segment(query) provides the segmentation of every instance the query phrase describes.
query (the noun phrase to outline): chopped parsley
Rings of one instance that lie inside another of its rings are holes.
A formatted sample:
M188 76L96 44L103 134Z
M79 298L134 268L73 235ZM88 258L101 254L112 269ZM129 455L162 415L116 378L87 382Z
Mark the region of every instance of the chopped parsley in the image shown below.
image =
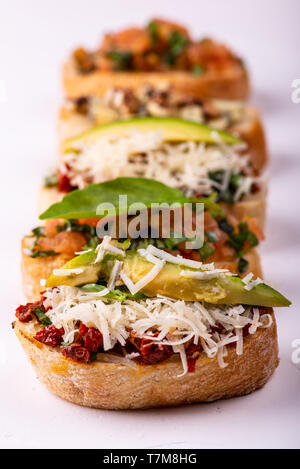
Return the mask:
M107 54L107 55L110 59L114 61L116 70L127 70L132 68L132 54L129 52L112 51Z
M244 258L242 257L239 259L238 268L239 273L243 273L247 271L249 264L249 262Z
M244 246L246 241L248 241L250 246L250 247L254 247L258 245L260 243L259 242L255 234L249 230L247 222L243 222L238 225L238 233L232 233L229 237L228 243L236 252L239 256L243 255Z
M214 252L214 250L209 244L205 243L203 245L198 251L201 256L201 261L204 262L210 257L211 257Z
M192 71L191 69L193 75L198 76L202 75L204 72L205 71L203 66L199 64L197 65L195 65L192 69Z
M45 311L41 308L36 308L34 311L35 316L36 316L39 321L43 326L47 326L52 324L52 322L48 316L46 316Z
M146 297L143 293L139 292L133 295L131 294L125 286L121 286L119 289L115 289L110 291L107 295L103 296L103 298L112 299L117 300L122 302L123 301L127 299L131 299L136 300L145 299ZM107 288L106 286L93 283L91 284L87 284L81 287L81 290L86 291L84 292L95 293L100 292Z
M241 174L232 173L230 176L228 185L226 189L222 190L217 187L215 189L217 193L217 202L223 202L231 204L235 204L235 196L242 183L245 177ZM209 172L209 178L213 181L220 185L223 183L224 175L225 174L223 170L219 170L217 171L213 171Z
M188 39L183 35L177 31L175 31L170 35L169 40L169 48L167 53L165 56L165 60L168 65L173 65L175 62L177 57L183 52L186 47L188 43Z
M47 251L43 251L35 250L37 251L33 251L30 255L31 258L44 257L58 255L58 253L57 252L52 250Z
M158 41L158 31L156 22L153 21L148 24L148 29L151 39L153 45L156 45Z

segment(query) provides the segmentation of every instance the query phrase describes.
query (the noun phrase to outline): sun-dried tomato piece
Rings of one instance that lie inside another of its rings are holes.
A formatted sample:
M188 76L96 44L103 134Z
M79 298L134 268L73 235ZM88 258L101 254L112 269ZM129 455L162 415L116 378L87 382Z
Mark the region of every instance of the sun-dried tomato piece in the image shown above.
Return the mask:
M52 325L50 325L45 327L36 333L35 338L35 339L44 344L53 347L55 347L61 344L63 335L64 333L64 329L62 328L59 329Z
M97 352L100 347L102 346L103 342L103 338L102 334L96 329L94 328L86 327L82 322L79 330L79 334L83 337L84 345L87 349L88 351L93 352Z
M64 356L71 359L79 362L90 363L91 361L90 352L84 347L79 343L74 343L70 345L65 347L62 347L61 350Z
M59 178L58 185L58 190L62 192L69 192L73 190L75 188L71 185L70 180L67 175L60 172L58 174L58 180Z
M166 360L174 353L171 347L159 344L155 344L152 340L148 339L140 339L134 337L133 342L136 348L141 352L141 356L136 359L140 364L145 365L150 365L159 363ZM158 334L157 332L154 336Z
M42 305L42 301L37 301L39 302L32 303L28 303L25 305L21 305L16 309L16 313L15 314L19 321L25 323L30 322L33 318L34 311L36 308L40 308L44 305Z
M202 348L201 343L195 344L192 343L187 346L186 351L185 349L187 359L188 367L188 372L194 372L195 370L196 361L197 361L200 355Z
M174 353L171 347L167 346L153 344L148 348L149 352L147 354L143 354L139 357L137 357L137 361L141 364L146 365L151 365L159 363L164 361L168 359Z

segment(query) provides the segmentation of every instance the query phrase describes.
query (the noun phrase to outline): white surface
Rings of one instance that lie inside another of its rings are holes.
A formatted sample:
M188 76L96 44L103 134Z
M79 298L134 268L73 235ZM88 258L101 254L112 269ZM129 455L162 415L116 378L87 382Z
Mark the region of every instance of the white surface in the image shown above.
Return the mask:
M300 162L299 145L300 104L291 104L291 80L300 78L299 33L300 2L296 0L248 1L152 0L146 3L139 0L80 1L74 0L32 1L2 0L0 22L0 106L1 144L1 267L0 276L2 311L0 319L0 446L8 448L73 447L117 448L152 447L163 448L300 447L300 371L291 363L292 341L300 336L300 233L299 210ZM259 106L265 119L271 158L267 240L262 250L265 275L268 280L294 301L290 310L277 310L281 363L274 376L264 389L247 397L211 404L161 410L120 412L99 411L76 407L49 394L37 380L10 327L15 307L22 301L19 266L19 240L35 223L37 187L45 170L54 163L56 150L55 119L61 98L60 79L60 66L70 50L78 44L96 45L103 31L136 22L142 23L154 14L177 19L189 24L197 35L210 34L226 41L245 57L252 73L255 103Z

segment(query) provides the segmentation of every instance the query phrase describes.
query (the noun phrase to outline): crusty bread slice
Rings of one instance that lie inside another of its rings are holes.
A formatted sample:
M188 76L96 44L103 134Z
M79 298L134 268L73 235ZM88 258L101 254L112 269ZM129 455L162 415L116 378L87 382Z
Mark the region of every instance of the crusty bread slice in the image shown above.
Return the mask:
M273 323L270 328L260 329L253 335L247 336L244 340L243 355L237 356L234 347L228 348L228 354L225 361L229 365L223 369L218 366L217 358L207 358L203 353L196 363L195 373L188 373L181 377L177 377L182 371L181 361L175 356L162 364L132 367L122 364L110 363L97 361L89 365L77 363L64 357L58 348L54 349L41 343L34 339L35 327L32 323L23 324L18 321L14 322L14 329L41 382L51 391L60 397L74 403L85 406L104 409L132 409L171 406L200 402L210 402L218 399L244 395L252 392L262 387L268 380L278 365L278 350L276 323L273 315Z
M266 166L268 159L265 137L262 123L259 112L256 108L246 107L243 120L238 124L234 125L227 129L228 131L241 137L248 145L247 153L249 153L254 169L260 171ZM93 122L86 116L80 114L74 110L64 107L59 111L58 122L58 129L59 139L61 143L67 139L75 136L93 127Z
M40 296L40 292L46 288L40 285L40 280L45 279L52 273L53 269L61 268L63 265L75 255L60 254L52 256L32 258L26 254L26 250L32 245L33 238L29 237L24 237L21 246L22 251L21 256L21 266L23 287L24 293L28 301L36 301ZM243 257L248 260L249 264L248 268L244 275L251 272L257 277L262 278L262 271L260 257L256 250L253 249ZM222 263L216 263L217 267L230 269L233 273L237 273L237 262L226 262Z
M165 84L171 86L174 91L185 94L187 96L198 97L202 99L212 98L233 99L244 100L248 98L250 91L248 75L245 69L239 65L220 71L209 71L204 73L200 76L195 76L191 72L181 71L157 72L126 72L96 71L86 74L79 73L76 68L75 63L71 60L65 64L63 71L63 82L66 97L71 99L89 96L104 96L108 89L114 87L124 87L136 89L145 83L156 87Z
M265 167L268 161L268 157L267 148L264 129L259 111L253 107L247 107L246 110L244 119L240 123L235 125L228 130L233 133L239 136L248 144L248 149L250 156L250 160L252 164L254 169L260 171Z

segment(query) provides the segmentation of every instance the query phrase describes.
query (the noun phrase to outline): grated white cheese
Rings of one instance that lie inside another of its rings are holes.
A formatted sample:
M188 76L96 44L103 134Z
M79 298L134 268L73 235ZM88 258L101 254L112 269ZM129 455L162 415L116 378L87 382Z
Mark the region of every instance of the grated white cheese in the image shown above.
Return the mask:
M66 269L62 268L60 269L54 269L53 271L53 275L58 276L65 276L65 277L75 274L73 275L78 275L82 273L83 272L83 268Z
M112 269L110 275L107 286L109 290L113 290L116 284L116 282L118 279L121 269L123 265L123 262L116 260Z
M252 280L254 274L251 272L250 271L243 279L243 283L245 284L244 289L248 291L249 291L256 286L264 282L263 281L263 280L258 277L256 279Z
M202 280L207 280L219 277L225 273L226 273L230 272L226 269L216 269L212 270L198 271L183 270L180 272L180 276L182 276L186 278L192 278Z
M133 330L138 338L149 338L153 343L172 346L174 351L180 354L184 373L186 372L186 359L184 345L191 341L195 344L201 343L204 353L211 358L217 356L220 366L226 366L224 359L226 352L226 345L237 342L236 350L238 354L242 353L242 328L247 325L255 327L270 327L272 318L269 314L260 318L252 308L247 308L241 305L217 305L195 302L188 302L160 297L136 301L128 300L121 302L104 298L103 291L95 293L85 292L79 288L67 286L62 286L47 290L44 294L44 306L49 309L47 314L55 326L65 328L64 340L72 338L72 333L78 329L78 321L82 321L86 326L97 328L103 335L104 351L110 351L118 341L123 346ZM219 325L227 332L220 334L214 331L213 327ZM158 335L153 337L153 331L158 331Z
M150 257L148 254L147 259L148 261L153 263L154 267L143 277L137 282L134 284L130 278L124 273L126 272L121 271L120 276L121 279L127 287L131 294L135 294L138 292L154 279L162 269L165 263L164 261Z
M112 238L109 236L105 236L100 244L97 245L96 249L97 255L95 260L94 263L98 263L102 261L106 252L109 252L116 255L121 255L123 258L125 255L125 251L116 247L115 246L111 244Z
M225 190L229 183L229 177L232 172L239 173L246 168L249 162L249 156L240 154L241 145L226 145L216 132L212 133L216 141L216 145L208 145L202 142L165 143L161 131L141 133L134 131L121 137L111 136L105 136L94 142L78 142L74 152L62 154L61 171L67 174L72 185L81 188L92 182L97 183L118 177L143 177L155 179L168 185L184 190L187 194L200 193L210 194L217 188ZM249 193L251 185L256 179L250 175L243 180L243 184L238 190L238 197ZM224 171L224 177L221 185L209 178L209 172L219 170Z

